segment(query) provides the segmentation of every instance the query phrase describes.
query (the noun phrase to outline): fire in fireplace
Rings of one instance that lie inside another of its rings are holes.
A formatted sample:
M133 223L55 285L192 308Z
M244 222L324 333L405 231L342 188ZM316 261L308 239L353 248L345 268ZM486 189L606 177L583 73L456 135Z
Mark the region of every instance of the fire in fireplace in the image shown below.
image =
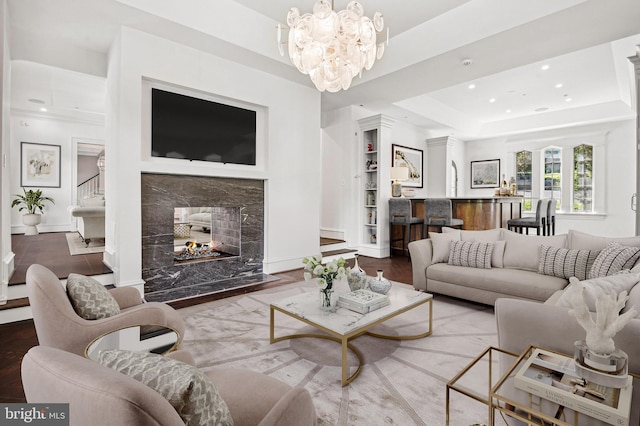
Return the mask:
M174 253L174 263L182 263L195 261L199 261L223 258L236 256L233 254L225 252L219 249L220 245L214 241L210 241L209 243L200 243L194 240L186 242L184 247L177 247Z

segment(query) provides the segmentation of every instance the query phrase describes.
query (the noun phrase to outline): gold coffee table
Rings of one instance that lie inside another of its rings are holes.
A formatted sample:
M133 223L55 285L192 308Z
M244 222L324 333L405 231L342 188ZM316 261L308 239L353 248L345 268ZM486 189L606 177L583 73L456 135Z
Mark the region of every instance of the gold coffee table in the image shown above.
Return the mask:
M344 308L339 308L334 312L327 312L320 309L318 299L314 293L305 293L286 298L270 305L270 343L275 343L287 339L307 337L323 338L341 343L342 353L342 386L346 386L358 376L362 366L362 356L349 342L359 336L366 334L377 338L397 340L409 340L423 338L429 336L432 332L433 311L432 306L433 298L431 294L417 291L413 289L405 288L407 284L395 283L388 294L390 301L389 305L365 314L361 314ZM428 322L428 330L424 333L411 336L388 336L370 332L369 329L405 312L428 303L429 307ZM280 312L323 331L329 335L309 333L293 334L275 337L275 311ZM352 375L348 376L347 355L348 348L354 353L358 360L358 367Z

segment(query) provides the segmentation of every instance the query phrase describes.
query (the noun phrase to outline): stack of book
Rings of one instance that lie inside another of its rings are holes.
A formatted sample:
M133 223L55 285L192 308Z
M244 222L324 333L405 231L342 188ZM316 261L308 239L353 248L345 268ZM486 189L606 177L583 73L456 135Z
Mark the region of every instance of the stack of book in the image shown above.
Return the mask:
M339 296L338 302L338 306L360 313L365 314L385 306L389 304L389 296L373 292L369 290L360 289Z
M612 425L628 425L629 421L633 386L633 377L629 375L626 386L619 388L613 388L589 382L576 373L574 359L537 348L516 374L514 378L514 387L529 393L551 401L565 407L584 414Z

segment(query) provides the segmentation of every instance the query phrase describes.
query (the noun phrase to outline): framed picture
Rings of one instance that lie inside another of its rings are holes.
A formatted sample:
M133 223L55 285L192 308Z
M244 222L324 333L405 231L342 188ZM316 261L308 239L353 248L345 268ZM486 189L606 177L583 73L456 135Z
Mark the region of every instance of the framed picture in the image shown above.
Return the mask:
M500 185L500 159L492 159L494 160L471 161L471 188L498 188Z
M61 145L40 144L25 142L21 142L21 187L61 187L61 169L60 165L61 155Z
M401 183L403 187L410 187L423 188L423 150L412 148L394 144L392 146L392 167L407 167L409 170L409 179Z

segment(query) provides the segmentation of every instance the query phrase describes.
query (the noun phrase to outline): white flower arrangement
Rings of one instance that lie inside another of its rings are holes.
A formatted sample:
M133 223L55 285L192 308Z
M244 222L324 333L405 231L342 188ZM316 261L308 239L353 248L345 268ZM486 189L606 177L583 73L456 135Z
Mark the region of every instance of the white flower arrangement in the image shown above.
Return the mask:
M325 265L322 264L322 256L313 256L310 258L303 258L304 269L312 272L304 272L305 281L312 279L312 274L317 276L317 283L322 290L327 290L332 289L333 280L345 278L348 271L347 263L341 256L339 259L330 261Z

